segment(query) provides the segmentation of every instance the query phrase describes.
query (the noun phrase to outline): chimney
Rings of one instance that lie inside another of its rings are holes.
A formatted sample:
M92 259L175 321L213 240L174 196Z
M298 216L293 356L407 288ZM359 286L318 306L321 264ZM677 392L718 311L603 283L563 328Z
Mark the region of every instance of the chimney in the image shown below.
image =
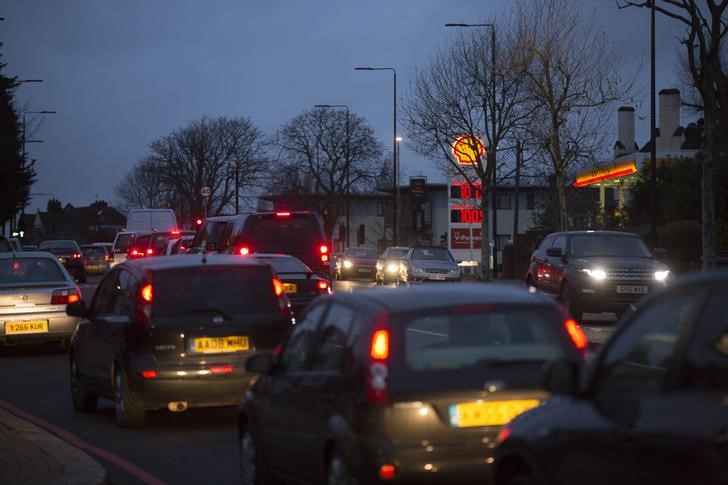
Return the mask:
M621 147L615 147L615 157L626 154L633 153L635 150L635 109L632 107L620 107L618 110L618 141Z
M659 92L659 123L660 137L663 145L669 144L672 137L680 125L680 91L677 89L664 89Z

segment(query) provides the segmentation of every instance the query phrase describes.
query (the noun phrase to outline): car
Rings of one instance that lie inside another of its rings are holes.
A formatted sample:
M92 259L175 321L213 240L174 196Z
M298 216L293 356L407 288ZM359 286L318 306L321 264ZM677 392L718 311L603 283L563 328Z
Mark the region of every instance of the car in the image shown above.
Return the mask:
M400 271L400 264L410 247L392 246L385 249L385 250L376 263L376 270L375 281L380 284L397 281Z
M618 318L643 296L665 286L669 276L669 268L658 260L658 256L662 251L653 252L637 234L613 231L572 231L555 233L546 236L533 254L525 278L528 285L557 297L576 321L580 321L584 313L614 312Z
M208 218L195 236L190 252L195 253L205 250L209 252L218 252L241 255L256 253L278 253L292 255L300 260L315 272L331 278L330 247L320 218L316 212L279 210L275 212L261 212L241 214L233 216L218 216Z
M551 401L518 417L504 428L489 472L490 484L578 484L582 483L627 484L726 484L728 479L728 413L726 398L728 386L728 320L724 309L728 297L728 272L722 270L680 278L669 287L646 297L622 321L614 334L592 361L579 371L566 365L555 366L544 376L555 396Z
M153 249L149 248L149 244L153 233L145 232L138 232L134 234L133 244L128 247L126 255L126 260L142 258L146 256L151 256L155 253Z
M404 257L401 261L399 278L397 284L408 284L412 282L445 281L461 281L462 277L462 271L453 256L447 248L436 246L415 246L410 248Z
M335 278L342 280L357 278L365 278L371 280L375 279L375 268L378 256L375 249L366 247L353 247L347 249L342 257L337 262L335 269Z
M87 261L86 269L87 273L104 274L110 269L110 256L105 247L100 245L90 244L80 246Z
M111 267L126 262L130 248L135 244L137 232L122 231L117 233L114 240L112 250L113 254Z
M114 400L116 423L122 427L144 426L148 410L164 409L177 412L196 407L229 406L239 403L248 387L251 376L243 366L251 355L276 348L292 324L291 307L282 285L268 265L254 260L228 255L207 255L200 257L178 255L162 258L140 258L117 266L102 280L88 310L83 302L68 305L67 314L82 318L71 344L70 358L72 403L77 412L86 412L94 410L100 397Z
M352 293L341 292L314 300L284 340L279 353L261 353L248 359L245 368L259 374L239 410L238 430L242 483L265 483L269 479L300 483L378 483L390 480L400 483L482 483L487 456L502 426L514 416L545 401L549 395L541 386L540 370L548 363L563 360L579 368L588 342L578 327L551 298L512 285L476 283L465 285L452 283L439 285L416 285L396 291L381 286Z
M273 267L279 280L283 283L284 290L290 301L294 315L300 315L303 309L318 296L331 294L333 290L330 282L327 278L315 273L301 261L291 255L256 253L249 257L267 264Z
M168 255L183 254L188 252L191 247L194 235L183 235L176 238L177 239L172 239L168 242L165 254Z
M80 283L85 283L87 279L87 275L86 270L87 260L77 242L73 240L45 240L38 245L38 251L45 251L55 255L58 259L66 268L71 275Z
M0 254L0 344L20 344L38 342L59 341L65 348L79 321L78 318L65 315L66 304L78 301L81 297L80 290L64 266L59 263L56 257L46 252L25 252L19 253L5 252Z
M175 213L172 209L166 209L157 208L153 209L133 209L128 212L126 226L126 231L133 232L155 232L153 231L166 232L173 231L178 229Z

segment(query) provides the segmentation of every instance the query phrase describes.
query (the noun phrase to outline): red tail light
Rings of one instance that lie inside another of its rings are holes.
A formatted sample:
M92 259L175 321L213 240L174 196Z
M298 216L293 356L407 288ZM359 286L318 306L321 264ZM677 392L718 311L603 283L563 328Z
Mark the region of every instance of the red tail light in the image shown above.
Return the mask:
M104 261L107 262L111 259L110 258L109 255L105 255L104 257Z
M276 215L278 217L290 217L291 213L289 212L277 212Z
M380 466L378 474L382 480L391 480L395 477L396 473L396 467L392 464L388 463Z
M154 370L144 370L140 372L141 377L145 379L153 379L158 377L157 372Z
M170 232L172 233L170 234L175 235L179 235L180 233L180 231L176 230Z
M389 356L389 331L385 329L379 329L381 330L376 330L372 338L370 353L371 358L375 360L386 360Z
M327 254L329 250L328 246L326 244L322 244L321 246L320 244L319 250L321 254Z
M148 303L151 303L153 298L153 288L152 284L148 283L148 284L143 285L140 291L140 295L143 300Z
M72 255L72 259L79 259L81 258L81 254L77 253L73 253Z
M151 305L153 298L153 285L150 283L142 282L137 299L136 318L137 323L145 325L150 323L151 319Z
M146 251L146 255L149 256L155 255L154 254L154 250L152 248L148 248Z
M241 255L246 255L250 254L250 248L244 246L240 248L238 252Z
M588 341L580 327L577 322L572 319L568 319L564 323L565 328L576 348L581 351L586 349L588 345Z
M51 300L50 304L68 304L78 302L80 299L80 290L77 288L69 288L67 289L63 289L55 290L52 294Z
M132 248L129 252L129 258L135 258L144 257L144 252L139 249L135 248Z
M212 374L229 374L233 373L234 367L231 365L224 365L222 366L214 366L210 367L210 370Z
M274 277L272 281L274 290L276 296L280 297L284 292L284 287L281 281Z
M368 371L365 375L365 385L367 400L371 405L384 405L388 404L388 368L386 364L390 354L390 333L386 326L388 318L387 314L383 313L377 319L375 326L376 329L372 336L370 346L370 355L371 361Z
M327 281L323 281L323 280L318 282L318 289L323 291L327 291L329 288L329 284Z

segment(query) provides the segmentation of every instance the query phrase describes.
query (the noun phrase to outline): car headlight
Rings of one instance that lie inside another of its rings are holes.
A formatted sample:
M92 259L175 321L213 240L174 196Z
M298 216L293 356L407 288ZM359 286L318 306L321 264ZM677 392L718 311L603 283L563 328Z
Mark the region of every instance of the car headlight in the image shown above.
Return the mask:
M586 273L588 275L595 280L600 281L605 280L607 276L605 271L601 269L583 269L582 271Z
M669 270L665 270L663 271L655 271L654 276L655 280L659 281L663 281L666 280L669 274Z
M386 267L386 271L389 273L395 273L399 271L399 264L393 263L388 263Z
M343 264L344 268L349 269L353 266L353 264L352 262L348 260L344 260Z

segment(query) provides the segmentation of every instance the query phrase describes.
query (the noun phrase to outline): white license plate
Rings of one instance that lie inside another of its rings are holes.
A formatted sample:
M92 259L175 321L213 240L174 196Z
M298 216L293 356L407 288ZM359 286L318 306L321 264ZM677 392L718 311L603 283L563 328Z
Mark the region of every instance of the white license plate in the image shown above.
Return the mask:
M446 277L445 275L441 275L438 274L434 275L430 275L429 278L430 279L434 280L443 281L447 278Z
M363 272L361 273L366 272L371 272L371 268L358 268L358 272Z
M632 294L643 294L648 293L648 287L646 286L619 285L618 285L617 288L617 293Z

